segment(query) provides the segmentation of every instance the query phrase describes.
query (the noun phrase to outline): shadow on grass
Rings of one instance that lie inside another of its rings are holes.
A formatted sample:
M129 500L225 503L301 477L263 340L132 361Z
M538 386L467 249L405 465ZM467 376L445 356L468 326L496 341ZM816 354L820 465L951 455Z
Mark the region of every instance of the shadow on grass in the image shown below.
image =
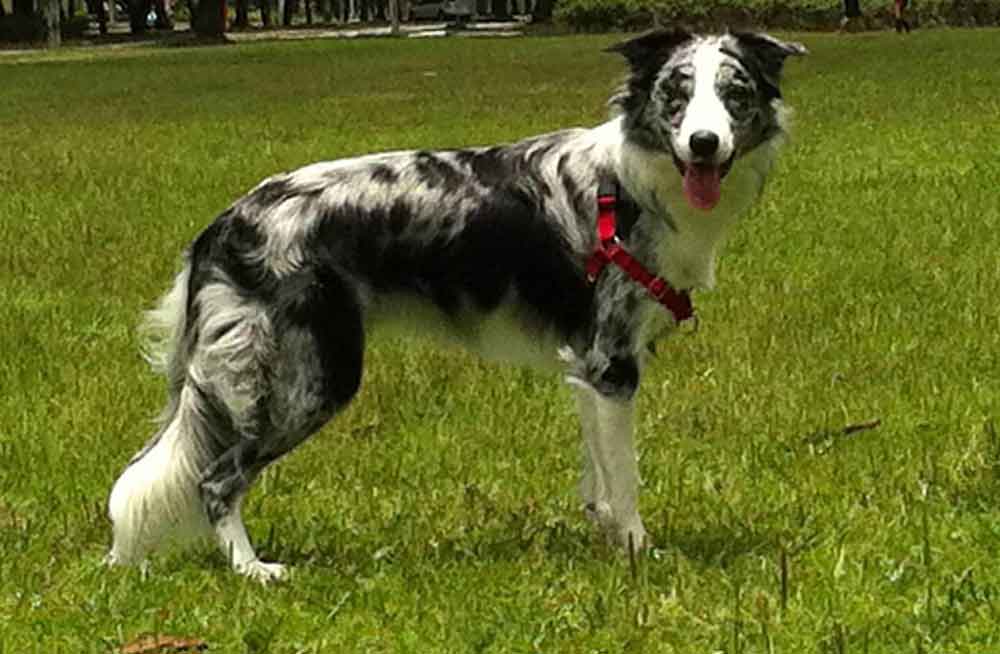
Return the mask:
M324 526L321 536L297 541L294 535L282 536L278 526L268 538L260 539L259 551L262 560L276 560L295 567L337 569L353 575L367 576L388 565L417 569L423 566L479 565L542 558L556 565L573 561L616 556L618 552L604 544L604 539L583 516L545 515L527 506L524 511L492 516L486 524L474 523L452 526L448 533L428 534L426 520L413 531L401 524L406 518L372 526L370 531L363 533L354 530ZM222 557L215 556L214 565L223 565Z
M750 531L738 527L730 528L723 525L719 525L695 531L672 531L669 540L660 541L663 547L677 551L690 561L704 567L713 567L726 568L737 560L746 556L776 549L780 540L778 535L769 531Z
M555 566L595 560L628 562L622 551L607 543L602 533L582 515L535 520L528 516L511 514L486 526L468 525L468 532L445 535L420 542L397 538L400 530L380 528L363 538L346 530L324 530L323 540L307 545L278 538L261 544L261 559L277 560L290 565L350 570L357 574L370 574L387 563L413 568L433 562L444 565L473 563L486 564L543 558ZM673 532L668 538L656 533L651 534L657 551L674 551L699 567L724 569L746 556L778 552L781 535L765 530L750 531L720 525L695 531ZM398 535L395 542L377 537L388 532Z

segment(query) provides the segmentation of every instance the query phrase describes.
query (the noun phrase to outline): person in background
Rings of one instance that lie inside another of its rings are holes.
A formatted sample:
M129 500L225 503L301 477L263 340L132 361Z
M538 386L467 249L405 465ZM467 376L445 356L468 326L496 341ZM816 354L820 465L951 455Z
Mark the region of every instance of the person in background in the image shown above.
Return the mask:
M894 0L893 9L893 13L896 33L910 32L910 26L905 17L905 12L909 4L909 0Z
M844 0L844 15L841 20L839 31L842 32L847 31L851 26L851 24L861 17L861 13L859 0Z

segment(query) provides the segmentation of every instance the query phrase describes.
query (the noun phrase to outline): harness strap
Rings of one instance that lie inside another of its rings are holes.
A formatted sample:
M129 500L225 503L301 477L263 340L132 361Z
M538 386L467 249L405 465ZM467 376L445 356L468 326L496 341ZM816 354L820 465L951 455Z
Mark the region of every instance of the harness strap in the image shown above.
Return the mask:
M694 309L688 291L675 289L664 279L654 275L629 253L622 245L618 237L617 212L619 189L618 183L603 181L599 184L597 202L598 209L597 226L598 243L586 263L587 281L593 285L609 263L613 263L623 270L630 278L645 288L655 300L669 311L677 322L682 322L694 317Z

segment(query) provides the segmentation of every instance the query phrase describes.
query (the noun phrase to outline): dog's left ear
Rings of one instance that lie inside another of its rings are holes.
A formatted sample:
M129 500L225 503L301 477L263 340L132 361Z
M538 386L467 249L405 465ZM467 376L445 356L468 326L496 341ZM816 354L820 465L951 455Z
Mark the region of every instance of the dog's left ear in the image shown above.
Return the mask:
M693 35L687 31L679 29L671 30L662 29L649 32L643 35L617 44L607 48L607 52L621 54L628 62L631 72L622 91L611 102L620 106L628 113L640 110L649 99L657 74L678 47L692 39Z
M754 61L764 80L771 89L774 97L780 97L779 84L785 60L790 56L804 56L809 52L802 44L795 42L786 42L767 35L758 33L738 32L730 34L737 42L741 51Z
M606 51L623 55L633 70L638 71L649 68L659 69L676 47L692 39L692 33L682 29L659 29L611 46Z

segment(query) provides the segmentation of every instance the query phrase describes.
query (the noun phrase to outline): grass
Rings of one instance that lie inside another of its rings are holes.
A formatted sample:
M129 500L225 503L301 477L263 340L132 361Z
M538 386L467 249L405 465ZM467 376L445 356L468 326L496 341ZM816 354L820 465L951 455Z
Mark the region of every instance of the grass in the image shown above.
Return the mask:
M603 103L620 71L605 36L510 40L304 42L180 50L87 50L8 56L0 61L0 497L0 652L109 652L146 632L204 639L212 652L373 652L980 653L1000 651L1000 406L998 308L1000 232L997 31L939 31L911 35L803 36L813 55L789 65L786 97L797 108L795 138L757 209L739 228L721 261L717 292L697 295L703 329L665 344L645 379L640 426L646 524L660 547L634 567L604 546L582 519L575 495L578 433L567 392L556 379L420 344L377 339L371 347L364 389L354 405L326 430L264 476L247 509L249 524L264 554L295 565L294 582L267 590L235 577L210 547L156 557L148 569L105 570L100 563L110 537L103 506L112 480L149 435L164 392L136 354L138 313L167 287L182 247L226 204L270 173L318 160L383 149L488 143L604 119ZM880 427L844 434L844 427L878 418Z

